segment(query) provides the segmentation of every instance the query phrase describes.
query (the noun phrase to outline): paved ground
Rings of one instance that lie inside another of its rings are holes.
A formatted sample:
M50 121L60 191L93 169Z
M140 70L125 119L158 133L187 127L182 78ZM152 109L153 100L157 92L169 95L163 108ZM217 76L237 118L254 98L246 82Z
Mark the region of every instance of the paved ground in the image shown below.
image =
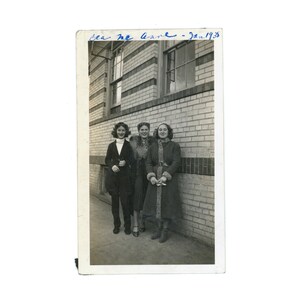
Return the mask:
M111 206L99 200L91 195L91 265L124 265L180 264L214 264L214 249L202 244L194 239L188 238L170 231L170 238L164 243L159 243L158 240L151 240L152 228L152 223L146 223L146 230L137 238L132 235L126 235L122 229L119 234L112 234L113 224L111 210Z

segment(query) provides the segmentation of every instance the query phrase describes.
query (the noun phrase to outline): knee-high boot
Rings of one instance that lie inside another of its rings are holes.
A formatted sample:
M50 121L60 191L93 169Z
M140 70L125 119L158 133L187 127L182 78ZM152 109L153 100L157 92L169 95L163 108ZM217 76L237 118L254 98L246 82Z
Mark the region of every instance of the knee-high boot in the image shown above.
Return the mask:
M161 220L157 220L156 223L156 227L154 232L151 237L151 239L154 239L152 240L159 238L160 238L162 229L162 222Z
M167 219L163 220L163 226L160 237L159 242L162 243L166 241L167 241L168 237L168 235L169 221L170 220Z

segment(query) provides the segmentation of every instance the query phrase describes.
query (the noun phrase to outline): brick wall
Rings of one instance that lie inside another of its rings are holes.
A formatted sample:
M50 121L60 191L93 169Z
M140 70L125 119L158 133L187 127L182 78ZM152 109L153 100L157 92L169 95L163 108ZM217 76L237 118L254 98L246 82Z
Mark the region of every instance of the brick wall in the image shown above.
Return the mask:
M133 43L129 43L129 45L125 47L124 48L124 74L139 66L141 64L152 58L154 56L158 57L158 44L154 42L138 42L138 45L132 46L135 42ZM137 54L133 53L138 50L139 48L140 50ZM135 55L131 57L132 54L135 54Z
M177 231L181 232L185 235L194 237L203 241L207 244L212 245L214 244L214 177L210 176L206 176L186 174L179 174L179 187L182 203L183 217L175 227Z
M107 79L108 65L108 61L102 57L92 56L90 62L90 87L89 94L90 98L89 102L90 116L90 122L101 117L105 116L105 104L107 96L106 97L106 92L108 80ZM109 55L108 51L102 51L101 54L106 57Z
M158 49L158 44L153 42L139 42L137 43L130 43L124 47L124 61L123 70L122 93L123 93L121 106L123 110L133 106L153 100L158 96L156 80L157 80L158 69L157 65ZM138 87L138 91L129 92L136 87Z
M200 65L196 65L195 74L195 81L196 85L197 85L212 81L214 80L214 62L213 58L212 60L210 59L214 57L209 55L209 54L213 53L214 49L214 46L213 41L204 41L200 42L198 41L195 46L195 50L196 58L199 58L199 62L200 58L204 58L204 60Z
M90 164L90 175L89 179L90 181L90 185L92 188L90 190L91 195L98 197L99 197L100 191L100 182L101 178L100 173L100 165L94 164Z
M122 88L122 112L127 111L125 115L117 115L101 120L101 107L94 111L90 110L90 122L100 118L96 123L92 123L90 127L90 157L99 158L103 162L109 142L113 141L111 134L114 124L120 121L126 122L130 127L132 134L137 134L136 125L144 120L151 124L151 133L160 122L167 121L174 129L174 141L180 144L184 163L187 163L187 167L182 168L178 175L183 214L183 218L173 229L186 235L199 239L209 245L214 245L214 172L211 167L214 157L214 96L213 85L206 91L200 89L190 93L181 93L169 101L158 101L157 85L153 84L131 93L126 93L149 79L158 77L158 67L156 59L158 54L158 44L146 42L129 42L124 49L124 76ZM213 41L196 41L195 45L196 65L196 85L214 81L213 64ZM100 163L94 161L90 166L90 189L92 194L100 198L101 171ZM105 101L106 94L104 93L89 101L91 108ZM209 169L201 173L200 161L209 164ZM105 77L96 84L98 89L106 85ZM148 103L152 101L150 107L145 106L141 109L134 110L134 107ZM107 71L104 63L102 73ZM94 91L98 90L91 87Z
M90 132L90 156L105 156L107 148L109 142L114 141L110 134L115 123L122 121L128 124L133 134L137 134L136 125L142 121L148 121L151 125L151 133L160 122L165 121L169 123L174 129L174 136L173 140L180 144L182 152L182 157L213 157L214 152L213 107L213 92L209 92L178 100L129 115L114 119L92 126ZM186 235L197 238L210 245L214 245L214 197L213 193L214 177L189 174L180 174L180 179L179 183L184 215L176 229ZM91 184L91 191L94 195L98 193L100 181L94 180Z

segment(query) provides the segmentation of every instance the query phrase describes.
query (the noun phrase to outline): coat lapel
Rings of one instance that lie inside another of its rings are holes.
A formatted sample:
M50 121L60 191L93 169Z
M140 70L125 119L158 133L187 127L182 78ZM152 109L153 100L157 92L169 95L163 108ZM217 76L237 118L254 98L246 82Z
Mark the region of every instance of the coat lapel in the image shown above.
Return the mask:
M124 152L127 145L125 144L128 143L127 140L124 140L124 143L120 153L120 155L119 155L116 143L116 141L114 141L114 143L113 150L115 154L117 157L121 157L124 153Z
M117 151L116 141L114 141L113 147L114 155L115 157L119 157L118 150Z
M124 143L120 153L120 158L122 156L125 150L124 150L126 146L126 142L128 141L124 140Z

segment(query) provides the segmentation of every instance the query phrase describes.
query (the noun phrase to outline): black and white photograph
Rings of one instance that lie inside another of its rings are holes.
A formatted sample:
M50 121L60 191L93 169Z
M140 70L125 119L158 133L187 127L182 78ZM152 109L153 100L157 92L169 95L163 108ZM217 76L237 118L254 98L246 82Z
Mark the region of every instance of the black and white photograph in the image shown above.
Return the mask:
M142 40L131 40L131 35L115 32L116 40L110 40L111 33L90 33L89 40L85 40L86 59L86 71L85 105L88 105L88 151L85 158L88 162L88 200L84 209L87 214L89 236L83 240L87 244L88 263L91 267L128 266L138 266L140 271L142 266L202 266L204 271L216 266L216 248L220 252L225 251L222 242L224 238L222 193L219 193L216 206L216 184L222 185L222 175L216 181L216 153L222 164L222 135L216 136L216 119L218 118L219 133L222 129L222 114L221 73L216 76L216 63L218 64L217 73L222 69L222 59L215 58L221 51L219 42L222 34L221 28L201 32L193 30L186 32L176 31L150 35L146 31L139 35ZM221 226L220 235L216 240L216 219ZM222 174L222 165L218 164L218 173ZM216 208L219 204L219 210L216 216ZM219 97L216 105L216 92ZM216 107L220 113L216 115ZM216 151L216 145L220 148Z
M300 42L297 34L300 23L297 1L202 1L188 0L178 4L173 1L57 1L18 0L1 2L1 69L1 118L0 192L1 218L1 281L0 298L9 300L98 299L200 299L214 300L299 299L300 241L299 237L300 103L299 75L300 65Z

